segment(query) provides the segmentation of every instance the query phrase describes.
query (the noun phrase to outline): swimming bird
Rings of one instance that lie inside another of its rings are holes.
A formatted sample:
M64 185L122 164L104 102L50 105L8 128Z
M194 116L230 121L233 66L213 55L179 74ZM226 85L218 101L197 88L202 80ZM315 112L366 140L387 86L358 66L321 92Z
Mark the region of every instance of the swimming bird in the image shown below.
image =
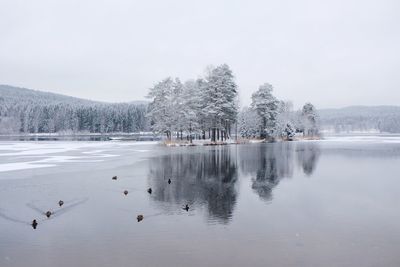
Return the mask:
M60 200L58 203L61 208L64 204L64 201Z
M32 229L36 229L38 224L36 220L37 219L34 219L31 224L31 226L34 228Z
M124 190L123 194L124 192L124 195L126 195L128 194L128 190Z
M137 218L138 223L139 222L143 220L144 218L144 216L142 215L138 215Z
M45 214L47 218L51 218L49 217L53 214L52 213L51 211L47 211Z
M117 176L114 176L113 175L112 180L117 180Z
M150 194L152 194L152 188L150 188L146 191Z
M183 209L187 211L189 211L189 207L187 203Z
M168 184L171 184L171 179L168 179Z

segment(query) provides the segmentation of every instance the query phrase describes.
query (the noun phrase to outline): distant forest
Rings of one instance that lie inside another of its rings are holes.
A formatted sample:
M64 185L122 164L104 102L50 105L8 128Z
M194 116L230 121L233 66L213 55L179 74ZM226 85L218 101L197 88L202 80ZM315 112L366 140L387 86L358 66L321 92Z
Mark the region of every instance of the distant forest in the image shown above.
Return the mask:
M331 132L340 133L353 132L357 131L362 132L366 132L375 131L385 133L400 133L400 107L396 106L353 106L339 109L323 109L319 110L320 121L321 129Z
M144 102L120 103L107 103L91 101L62 95L3 85L0 85L0 134L25 133L93 133L130 132L136 132L146 130L146 116L147 104Z

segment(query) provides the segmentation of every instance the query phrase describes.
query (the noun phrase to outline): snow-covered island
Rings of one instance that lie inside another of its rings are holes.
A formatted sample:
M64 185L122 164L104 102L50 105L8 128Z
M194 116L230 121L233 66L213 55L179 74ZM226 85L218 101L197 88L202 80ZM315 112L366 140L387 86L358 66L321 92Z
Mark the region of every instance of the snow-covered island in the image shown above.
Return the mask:
M147 115L151 129L155 132L166 136L165 144L172 146L177 145L199 144L214 145L246 142L250 140L266 141L287 140L294 140L297 133L306 138L319 138L318 119L315 107L310 103L306 103L300 111L294 112L292 102L279 100L273 95L273 86L267 83L260 86L257 91L253 93L251 106L239 109L237 88L232 71L228 65L224 64L219 66L207 69L206 76L195 80L188 80L182 83L179 78L168 77L154 85L147 96L151 99Z

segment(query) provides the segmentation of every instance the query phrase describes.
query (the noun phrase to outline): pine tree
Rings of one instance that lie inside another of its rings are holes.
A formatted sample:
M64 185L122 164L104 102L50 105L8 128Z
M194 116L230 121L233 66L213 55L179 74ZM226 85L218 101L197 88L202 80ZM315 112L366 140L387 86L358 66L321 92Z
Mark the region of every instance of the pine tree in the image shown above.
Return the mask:
M191 80L185 82L182 97L183 100L182 113L183 128L188 134L189 141L192 142L192 136L193 132L197 132L199 129L199 120L201 117L201 102L200 97L201 95L198 89L196 82Z
M257 113L260 118L260 137L263 138L275 136L276 132L278 109L278 101L272 94L273 89L272 85L266 83L261 85L257 91L252 95L252 102L251 106Z
M316 109L311 103L307 103L303 106L301 114L302 122L302 126L303 134L309 136L313 136L318 134L318 128L317 123L318 117Z
M206 79L206 89L204 93L205 103L204 111L206 115L206 119L211 122L212 134L212 141L215 141L221 135L222 139L229 137L230 127L236 120L238 110L237 105L237 86L234 80L233 74L228 65L224 64L211 70Z
M168 77L155 85L149 92L148 97L153 99L149 106L148 118L151 120L151 127L154 132L162 133L166 133L168 139L171 139L173 119L173 110L171 100L173 92L174 87L174 83L172 79Z
M256 137L260 135L260 126L259 128L260 123L259 118L254 110L246 107L241 110L238 115L238 130L241 137L248 138L252 138Z
M292 103L290 102L279 101L278 110L277 120L276 135L277 137L281 137L285 139L290 140L294 137L295 133L294 119L292 107L293 107Z

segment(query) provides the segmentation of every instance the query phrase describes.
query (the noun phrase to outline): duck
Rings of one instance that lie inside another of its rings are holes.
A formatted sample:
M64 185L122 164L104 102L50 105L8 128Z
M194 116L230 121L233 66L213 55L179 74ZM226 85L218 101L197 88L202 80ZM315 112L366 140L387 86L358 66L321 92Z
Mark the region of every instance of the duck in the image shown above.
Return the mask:
M58 203L60 207L62 207L64 203L64 201L60 200Z
M52 213L51 211L47 211L45 214L47 218L51 218L49 217L53 214Z
M189 211L189 207L187 203L183 209L187 211L188 212Z
M31 224L31 226L34 228L32 229L36 229L38 224L36 219L34 219Z
M117 176L113 176L112 179L113 180L117 180L118 177Z
M168 179L168 184L171 184L171 179Z
M123 194L124 192L124 195L126 195L128 194L128 190L124 190Z
M144 216L142 215L138 215L137 218L138 223L139 222L143 220L144 218Z
M152 188L150 188L146 191L150 194L152 194Z

